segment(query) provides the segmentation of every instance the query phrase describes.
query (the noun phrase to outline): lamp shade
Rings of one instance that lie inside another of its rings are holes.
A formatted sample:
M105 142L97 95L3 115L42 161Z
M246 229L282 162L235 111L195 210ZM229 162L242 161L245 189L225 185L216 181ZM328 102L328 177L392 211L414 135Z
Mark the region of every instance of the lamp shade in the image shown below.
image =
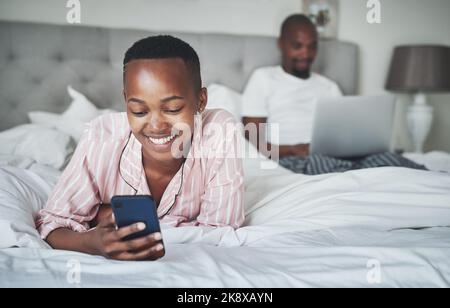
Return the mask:
M394 91L405 92L443 92L450 91L450 47L446 46L422 45L414 46L400 46L395 48L386 85L386 89Z

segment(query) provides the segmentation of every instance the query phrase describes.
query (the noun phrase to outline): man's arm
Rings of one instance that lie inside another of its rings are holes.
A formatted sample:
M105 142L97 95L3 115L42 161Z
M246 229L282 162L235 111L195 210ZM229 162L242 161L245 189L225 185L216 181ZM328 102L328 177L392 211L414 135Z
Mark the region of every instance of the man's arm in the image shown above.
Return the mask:
M309 144L287 145L282 145L278 146L267 143L264 129L259 129L260 125L267 123L267 118L255 117L244 117L243 122L244 126L251 124L256 125L257 131L256 129L257 136L252 136L251 139L248 132L252 130L245 130L245 135L246 139L253 143L262 154L268 156L272 153L278 149L280 158L290 156L309 156ZM256 144L254 143L256 139Z

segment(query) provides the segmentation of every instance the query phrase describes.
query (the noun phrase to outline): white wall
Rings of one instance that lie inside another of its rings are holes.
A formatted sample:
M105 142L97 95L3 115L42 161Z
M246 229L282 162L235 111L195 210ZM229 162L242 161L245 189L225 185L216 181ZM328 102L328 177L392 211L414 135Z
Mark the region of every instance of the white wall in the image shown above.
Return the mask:
M340 39L348 40L358 43L361 49L361 75L360 90L362 94L374 95L383 93L392 53L393 47L400 44L433 43L450 45L450 0L381 0L382 6L382 22L378 25L372 25L366 22L366 0L341 0L339 35ZM426 146L427 150L444 150L450 153L450 94L434 94L429 96L430 101L435 108L435 119L431 134ZM411 149L411 144L406 130L405 117L406 108L413 97L406 95L399 95L399 107L396 124L398 130L397 139L397 144L399 148Z
M301 11L301 0L123 0L81 0L82 8L82 24L87 25L113 27L137 28L162 31L215 32L240 34L277 35L280 23L289 14ZM357 43L361 49L361 68L360 93L366 95L385 93L384 86L393 47L399 44L422 43L434 43L450 45L450 0L382 0L382 23L378 25L371 25L366 22L366 0L340 0L339 38ZM56 23L61 24L66 23L66 0L0 0L0 20L13 20ZM428 97L436 109L434 126L427 144L427 150L444 150L450 152L450 94L433 94ZM405 125L405 110L412 97L402 94L399 98L399 111L397 115L397 147L409 150L411 146Z
M174 31L227 33L263 35L278 35L279 25L288 14L301 11L301 0L80 0L82 10L81 19L82 24L86 25L103 26L115 28L124 28ZM67 0L0 0L0 19L7 20L16 20L40 22L61 23L66 23L66 6Z

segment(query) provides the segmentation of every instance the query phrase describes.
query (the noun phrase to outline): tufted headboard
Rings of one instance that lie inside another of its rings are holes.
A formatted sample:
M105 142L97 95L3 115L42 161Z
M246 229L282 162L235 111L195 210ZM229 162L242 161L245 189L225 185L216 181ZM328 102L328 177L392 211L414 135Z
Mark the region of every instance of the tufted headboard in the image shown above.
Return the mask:
M53 112L63 112L71 102L65 88L70 84L83 93L100 108L112 108L123 111L122 90L122 62L125 51L136 40L156 33L137 30L125 30L63 25L54 25L8 22L0 22L0 131L21 124L28 122L27 112L34 110L41 110ZM167 33L181 38L191 44L199 54L204 84L220 83L242 92L251 73L257 67L279 64L280 58L275 38L267 37L209 34ZM320 42L319 55L314 70L336 81L345 94L355 94L357 90L358 71L358 48L355 44L333 40Z

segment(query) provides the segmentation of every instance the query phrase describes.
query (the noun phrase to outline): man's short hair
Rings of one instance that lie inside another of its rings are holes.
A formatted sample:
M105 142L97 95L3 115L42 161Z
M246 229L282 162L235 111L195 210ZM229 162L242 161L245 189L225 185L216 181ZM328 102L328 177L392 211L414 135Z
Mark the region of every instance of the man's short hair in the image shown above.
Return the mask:
M283 37L287 32L290 27L295 25L296 26L303 26L311 28L313 31L317 33L317 29L315 25L311 20L310 18L303 14L294 14L287 17L282 24L280 36Z
M200 90L202 83L200 69L200 63L199 58L196 52L189 44L178 38L168 35L160 35L158 36L151 36L135 42L127 51L123 60L124 72L125 74L126 65L133 60L152 59L161 59L178 58L183 60L187 67L191 75L196 90Z

